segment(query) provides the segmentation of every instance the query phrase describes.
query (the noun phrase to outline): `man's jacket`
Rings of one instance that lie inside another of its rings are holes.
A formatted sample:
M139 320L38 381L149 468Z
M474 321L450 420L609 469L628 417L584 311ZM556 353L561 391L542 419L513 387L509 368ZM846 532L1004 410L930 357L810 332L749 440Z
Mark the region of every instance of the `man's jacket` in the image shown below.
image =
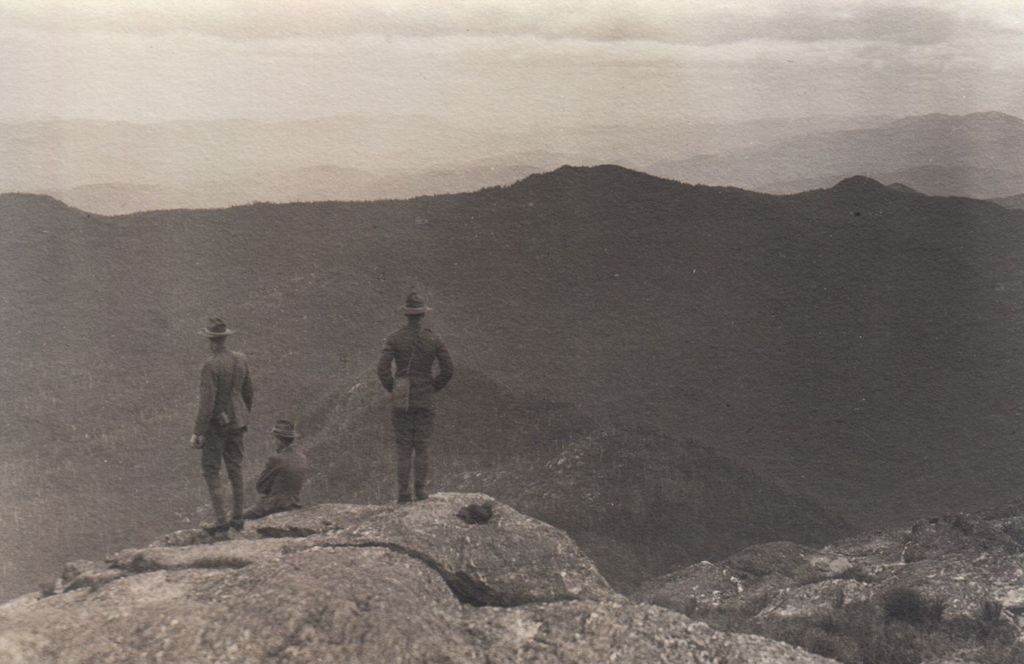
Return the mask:
M225 349L210 356L205 362L201 371L199 408L193 432L197 435L206 435L212 426L222 429L242 429L248 425L253 399L253 391L246 356L241 353ZM221 425L218 421L222 413L226 415L227 425Z
M410 380L410 390L409 409L431 409L433 405L433 393L444 388L453 376L454 370L452 359L445 345L439 336L427 328L416 329L408 327L404 327L386 337L377 366L378 377L385 389L390 392L394 386L394 378L408 376ZM436 360L439 370L437 375L433 375L433 366Z
M308 472L308 462L306 456L291 445L282 451L270 457L256 483L257 492L273 499L281 509L299 505L300 496L303 484Z

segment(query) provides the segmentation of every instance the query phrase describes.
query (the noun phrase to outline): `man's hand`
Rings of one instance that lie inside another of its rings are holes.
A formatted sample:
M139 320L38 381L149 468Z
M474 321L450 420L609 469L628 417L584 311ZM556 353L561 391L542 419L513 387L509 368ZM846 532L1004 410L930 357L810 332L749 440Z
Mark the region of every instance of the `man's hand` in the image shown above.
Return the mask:
M204 437L200 435L193 434L190 439L190 443L193 448L198 449L203 449Z

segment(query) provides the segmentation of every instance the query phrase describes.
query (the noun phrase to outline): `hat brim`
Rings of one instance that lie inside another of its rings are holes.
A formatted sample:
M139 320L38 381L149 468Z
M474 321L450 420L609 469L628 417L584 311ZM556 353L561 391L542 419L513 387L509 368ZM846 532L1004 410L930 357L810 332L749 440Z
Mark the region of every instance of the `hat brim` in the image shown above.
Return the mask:
M208 330L204 329L199 331L198 334L205 337L210 338L216 338L228 336L233 334L236 332L234 330L228 329L222 332L212 332Z
M280 438L293 440L300 437L299 433L290 432L286 432L280 431L276 429L272 429L271 433Z
M417 315L424 314L433 310L431 307L413 308L403 306L398 310L402 313L408 315Z

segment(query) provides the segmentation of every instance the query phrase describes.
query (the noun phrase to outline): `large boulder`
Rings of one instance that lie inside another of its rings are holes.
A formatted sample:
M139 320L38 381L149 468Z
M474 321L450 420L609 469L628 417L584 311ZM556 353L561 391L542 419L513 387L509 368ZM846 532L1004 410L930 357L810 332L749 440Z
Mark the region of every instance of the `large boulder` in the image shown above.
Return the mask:
M311 546L336 547L371 546L388 548L414 556L439 572L462 600L477 605L512 606L531 602L576 599L608 599L616 596L595 566L565 533L543 522L524 515L481 494L441 494L407 505L385 506L374 509L347 509L345 516L325 515L323 506L313 517L299 513L278 514L256 525L258 532L268 535L302 532ZM464 511L475 506L489 506L490 518L482 522L467 520Z
M459 604L439 576L417 561L385 549L303 550L290 555L287 563L261 562L242 568L183 569L136 574L107 584L94 592L74 591L45 599L16 611L0 612L5 624L4 641L0 642L0 660L7 662L135 663L152 661L193 662L339 661L337 643L343 643L344 661L378 661L401 662L444 661L450 653L455 661L468 654L466 646L447 632L459 613Z
M240 538L206 544L201 534L182 532L144 548L119 551L103 563L78 562L69 566L51 594L26 596L0 606L0 661L11 664L169 662L223 663L244 662L465 662L469 663L592 662L789 662L810 664L826 660L760 637L724 634L669 610L631 602L609 590L602 577L565 534L481 495L444 494L423 502L399 506L323 505L255 521Z

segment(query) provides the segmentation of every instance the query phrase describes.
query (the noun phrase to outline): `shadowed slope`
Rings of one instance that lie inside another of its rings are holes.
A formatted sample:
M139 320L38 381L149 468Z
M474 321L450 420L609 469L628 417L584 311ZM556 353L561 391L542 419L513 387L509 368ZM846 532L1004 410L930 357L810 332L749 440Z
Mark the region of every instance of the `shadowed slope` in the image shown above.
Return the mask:
M844 522L805 497L782 489L751 470L685 438L673 438L643 427L599 423L570 404L553 402L503 387L472 370L462 370L453 384L439 395L439 410L431 452L434 490L484 491L521 510L567 531L598 564L603 574L622 589L677 566L782 536L804 542L826 542L850 531ZM307 446L312 465L320 470L306 493L313 499L388 501L395 499L393 451L387 399L369 376L347 394L335 412L327 414L315 445Z

